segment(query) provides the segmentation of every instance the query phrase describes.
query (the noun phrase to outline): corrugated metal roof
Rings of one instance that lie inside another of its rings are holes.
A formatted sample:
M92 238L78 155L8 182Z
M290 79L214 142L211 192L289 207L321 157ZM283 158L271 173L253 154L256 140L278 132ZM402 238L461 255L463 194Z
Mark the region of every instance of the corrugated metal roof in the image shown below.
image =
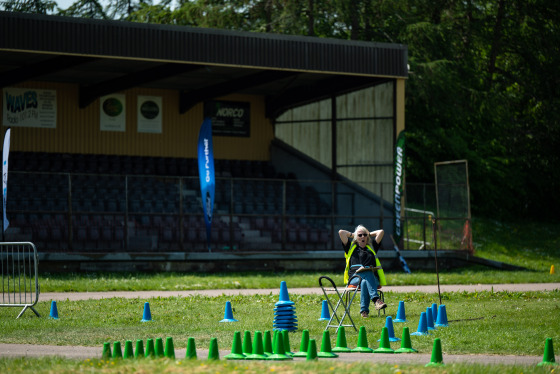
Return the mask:
M0 12L0 49L44 52L48 53L140 59L171 62L180 62L242 67L281 69L310 72L321 72L390 77L407 77L407 47L403 45L318 38L232 31L226 30L99 20L7 12Z
M79 86L79 106L84 109L100 96L134 87L160 88L180 91L179 110L182 114L198 102L233 93L249 94L265 96L267 116L273 118L288 108L381 83L391 79L407 78L407 47L403 45L232 31L226 30L99 20L20 13L0 12L0 88L28 81L71 83Z

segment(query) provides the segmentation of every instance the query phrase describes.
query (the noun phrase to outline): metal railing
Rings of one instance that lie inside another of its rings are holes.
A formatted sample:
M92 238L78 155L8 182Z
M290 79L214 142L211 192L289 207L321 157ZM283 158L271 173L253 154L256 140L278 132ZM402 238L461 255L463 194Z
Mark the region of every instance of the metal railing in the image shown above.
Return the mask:
M39 318L39 313L34 308L39 298L38 267L38 256L36 248L34 244L30 242L5 242L0 244L0 254L2 285L2 298L0 307L21 307L23 308L17 317L18 319L27 309L31 309Z
M10 220L6 240L14 242L33 242L42 252L84 252L88 253L141 252L208 252L200 198L198 177L64 173L14 172L10 174L7 215ZM216 192L212 228L211 251L299 251L340 250L339 229L352 229L359 223L371 229L381 228L391 234L393 223L391 185L382 183L356 183L340 181L217 177ZM416 207L424 208L419 215L412 209L405 209L405 250L429 247L432 235L426 212L432 205L430 199L434 188L422 186L421 193L410 196ZM459 249L458 241L456 247L451 242L448 249Z

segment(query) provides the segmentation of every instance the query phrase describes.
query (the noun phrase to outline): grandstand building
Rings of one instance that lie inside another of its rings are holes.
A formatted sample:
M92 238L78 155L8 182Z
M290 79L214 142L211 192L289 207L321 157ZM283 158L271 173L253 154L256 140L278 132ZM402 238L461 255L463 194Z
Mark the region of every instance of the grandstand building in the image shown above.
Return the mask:
M0 84L2 88L2 126L12 128L6 213L10 223L4 241L32 241L38 248L43 268L78 270L162 270L226 269L214 260L217 251L230 269L293 269L300 260L305 260L305 268L324 268L340 265L342 254L337 232L361 223L371 229L382 228L387 232L382 246L392 249L394 173L393 157L397 136L405 129L405 81L407 77L407 47L402 45L99 20L4 12L0 12ZM204 118L212 118L216 185L211 241L207 244L200 192L197 159L198 133Z

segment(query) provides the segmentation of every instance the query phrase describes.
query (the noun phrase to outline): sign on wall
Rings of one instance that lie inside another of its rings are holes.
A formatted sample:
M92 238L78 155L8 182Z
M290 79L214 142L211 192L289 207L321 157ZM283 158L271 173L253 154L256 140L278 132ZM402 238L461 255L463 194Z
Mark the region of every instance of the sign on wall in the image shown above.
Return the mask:
M140 133L162 133L162 97L156 96L138 96L137 103L137 131Z
M57 108L56 91L52 90L8 87L3 89L3 98L2 102L3 108L3 126L23 127L56 128Z
M250 137L250 103L246 102L237 102L216 100L218 101L206 101L204 104L204 117L212 119L212 135L225 136Z
M124 94L112 94L100 98L100 131L110 131L125 132L126 128L126 103Z

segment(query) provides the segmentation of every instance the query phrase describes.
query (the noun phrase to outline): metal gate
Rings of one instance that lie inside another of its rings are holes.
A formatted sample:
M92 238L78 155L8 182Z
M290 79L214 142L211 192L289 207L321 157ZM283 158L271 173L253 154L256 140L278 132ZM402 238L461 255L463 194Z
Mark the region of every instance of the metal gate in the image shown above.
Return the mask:
M23 308L17 317L18 319L29 307L39 318L40 316L34 307L38 301L40 291L38 281L38 256L36 248L34 244L30 242L6 242L0 244L0 255L2 283L2 298L0 302L0 307L21 307Z

